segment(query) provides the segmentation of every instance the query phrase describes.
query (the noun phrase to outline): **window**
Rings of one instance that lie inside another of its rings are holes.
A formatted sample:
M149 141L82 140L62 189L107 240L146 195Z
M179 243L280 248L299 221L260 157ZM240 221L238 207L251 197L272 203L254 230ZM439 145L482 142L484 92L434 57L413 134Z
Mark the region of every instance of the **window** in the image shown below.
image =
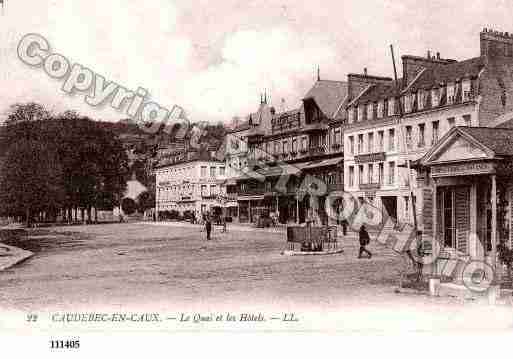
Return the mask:
M349 152L352 155L356 154L355 153L355 149L354 136L349 136L349 147L350 145Z
M208 195L207 192L207 186L205 185L201 185L201 194L204 196Z
M216 167L210 167L210 177L215 178L216 176Z
M354 178L355 174L354 172L354 168L353 166L349 166L349 186L350 188L354 187Z
M432 124L432 144L434 144L438 141L439 135L439 121L433 121Z
M412 105L411 96L412 95L408 94L402 97L404 98L402 98L404 105L404 109L406 113L410 113L412 110Z
M450 129L455 126L455 118L453 117L447 119L449 129Z
M369 134L368 132L368 146L367 151L370 153L372 153L374 149L374 135L371 131Z
M425 93L427 93L423 90L419 90L417 93L417 106L419 110L423 110L426 104L425 103Z
M455 101L455 84L452 83L447 85L447 104L453 104Z
M207 166L201 166L201 177L206 177L207 175Z
M210 195L215 195L219 194L217 192L217 185L210 185Z
M292 141L292 152L297 152L297 140L295 137Z
M404 196L404 201L405 205L404 208L404 212L405 218L409 219L409 211L410 213L409 207L410 197L406 196Z
M283 152L284 154L288 154L289 150L288 149L288 141L283 141Z
M364 119L365 113L364 105L359 105L358 108L358 116L356 120L359 121L365 120Z
M410 149L412 148L412 126L406 126L406 140L407 148Z
M373 183L373 168L374 168L373 164L368 164L368 173L367 180L369 184Z
M378 183L381 185L383 183L384 175L384 165L382 162L378 164Z
M225 167L223 166L221 167L219 167L219 175L221 176L225 176Z
M433 90L432 88L431 99L432 103L432 107L436 107L439 106L439 100L440 102L439 94L440 92L438 88L434 88Z
M389 162L388 175L388 184L392 185L393 184L395 183L395 162L391 161L393 162Z
M358 184L363 184L364 174L364 169L363 165L359 165L358 182Z
M279 141L275 141L275 154L280 154L281 152L281 148L280 143Z
M334 144L338 144L339 143L340 135L340 129L335 129L334 134Z
M425 124L420 124L418 125L419 133L419 138L418 147L422 147L421 148L425 146Z
M463 102L469 101L470 100L472 96L471 91L471 81L469 80L464 80L462 83Z
M389 116L389 103L387 99L384 99L383 102L383 117Z
M367 118L368 120L372 120L374 117L374 108L373 103L368 103L367 106Z
M306 151L307 147L307 139L306 137L302 137L301 149Z
M360 154L364 152L363 146L364 142L363 134L359 134L358 137L358 154Z
M377 105L377 118L382 118L383 116L383 100L380 100Z
M463 116L464 124L465 126L469 126L470 128L471 124L471 115L465 115Z
M378 148L380 152L383 152L384 150L384 131L378 131Z
M391 151L395 150L395 130L393 129L389 129L388 150Z
M393 116L395 113L395 100L394 98L390 98L388 101L388 114L389 116Z
M355 112L354 107L352 107L348 109L348 119L349 123L353 123L355 119L354 116L355 118Z

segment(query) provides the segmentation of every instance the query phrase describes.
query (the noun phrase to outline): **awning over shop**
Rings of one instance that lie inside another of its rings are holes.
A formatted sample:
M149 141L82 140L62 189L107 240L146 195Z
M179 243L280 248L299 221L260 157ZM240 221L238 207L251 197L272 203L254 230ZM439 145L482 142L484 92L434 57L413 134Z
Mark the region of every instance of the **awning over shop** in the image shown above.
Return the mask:
M327 159L318 161L314 161L310 162L303 166L303 169L307 170L310 169L321 168L319 167L335 166L341 164L343 161L343 157L337 157L335 158Z

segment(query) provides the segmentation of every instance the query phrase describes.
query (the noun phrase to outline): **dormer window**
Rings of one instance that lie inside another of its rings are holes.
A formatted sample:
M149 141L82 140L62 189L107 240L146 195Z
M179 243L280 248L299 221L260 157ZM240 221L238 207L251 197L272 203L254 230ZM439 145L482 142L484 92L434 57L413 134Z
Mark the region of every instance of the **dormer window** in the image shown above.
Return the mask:
M424 92L423 90L419 90L417 94L417 105L419 110L423 110L424 108Z
M467 79L462 81L462 98L463 102L469 101L471 98L471 80L469 79Z
M455 102L455 85L454 83L451 83L447 84L447 103L448 105L456 103Z
M380 100L377 105L377 118L382 118L383 116L383 104L384 104L383 100Z
M357 121L360 121L364 120L365 113L364 109L364 105L359 105L358 108L358 116Z
M432 103L432 107L438 107L440 102L440 96L439 98L440 92L439 88L435 88L431 90L432 94L431 92Z
M412 97L410 94L406 94L408 95L403 96L403 100L405 112L408 113L412 112L412 100L411 102Z
M368 120L372 120L374 117L373 103L369 103L366 105L367 109L367 118Z
M388 116L393 116L395 113L395 100L394 98L390 98L389 100L388 98Z
M355 120L355 111L354 107L350 107L348 110L348 121L349 123L353 123Z

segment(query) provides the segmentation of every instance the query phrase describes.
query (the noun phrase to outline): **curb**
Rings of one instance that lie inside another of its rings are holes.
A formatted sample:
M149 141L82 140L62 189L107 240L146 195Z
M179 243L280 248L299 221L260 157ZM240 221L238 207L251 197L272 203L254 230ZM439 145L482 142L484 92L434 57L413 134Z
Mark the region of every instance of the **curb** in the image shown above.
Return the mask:
M31 258L34 254L33 252L16 247L14 247L3 244L0 243L0 272L10 268L19 263Z

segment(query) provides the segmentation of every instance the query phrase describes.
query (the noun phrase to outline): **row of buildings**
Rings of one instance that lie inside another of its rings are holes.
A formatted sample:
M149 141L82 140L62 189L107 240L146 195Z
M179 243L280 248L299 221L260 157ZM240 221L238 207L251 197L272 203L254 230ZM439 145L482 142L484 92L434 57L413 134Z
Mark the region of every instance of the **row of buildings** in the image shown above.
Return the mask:
M325 222L327 210L338 211L344 203L326 200L331 191L344 191L350 193L361 203L370 203L386 212L395 222L412 222L415 212L420 229L437 237L446 247L469 255L490 250L495 239L500 237L511 241L511 209L513 205L508 166L513 150L510 127L513 108L513 35L485 29L479 34L480 52L476 57L459 61L442 58L439 53L420 56L402 55L402 77L397 80L367 73L349 74L344 81L324 80L319 77L303 98L300 107L279 113L262 97L256 112L252 113L228 133L222 157L182 161L156 167L157 189L157 212L170 209L201 211L214 207L224 208L234 221L253 222L260 216L270 212L276 213L281 223L303 223L313 205L309 197L315 190L319 210L315 211L320 222ZM416 208L412 209L411 187ZM468 239L470 233L477 233L473 240ZM412 167L408 173L408 159Z

